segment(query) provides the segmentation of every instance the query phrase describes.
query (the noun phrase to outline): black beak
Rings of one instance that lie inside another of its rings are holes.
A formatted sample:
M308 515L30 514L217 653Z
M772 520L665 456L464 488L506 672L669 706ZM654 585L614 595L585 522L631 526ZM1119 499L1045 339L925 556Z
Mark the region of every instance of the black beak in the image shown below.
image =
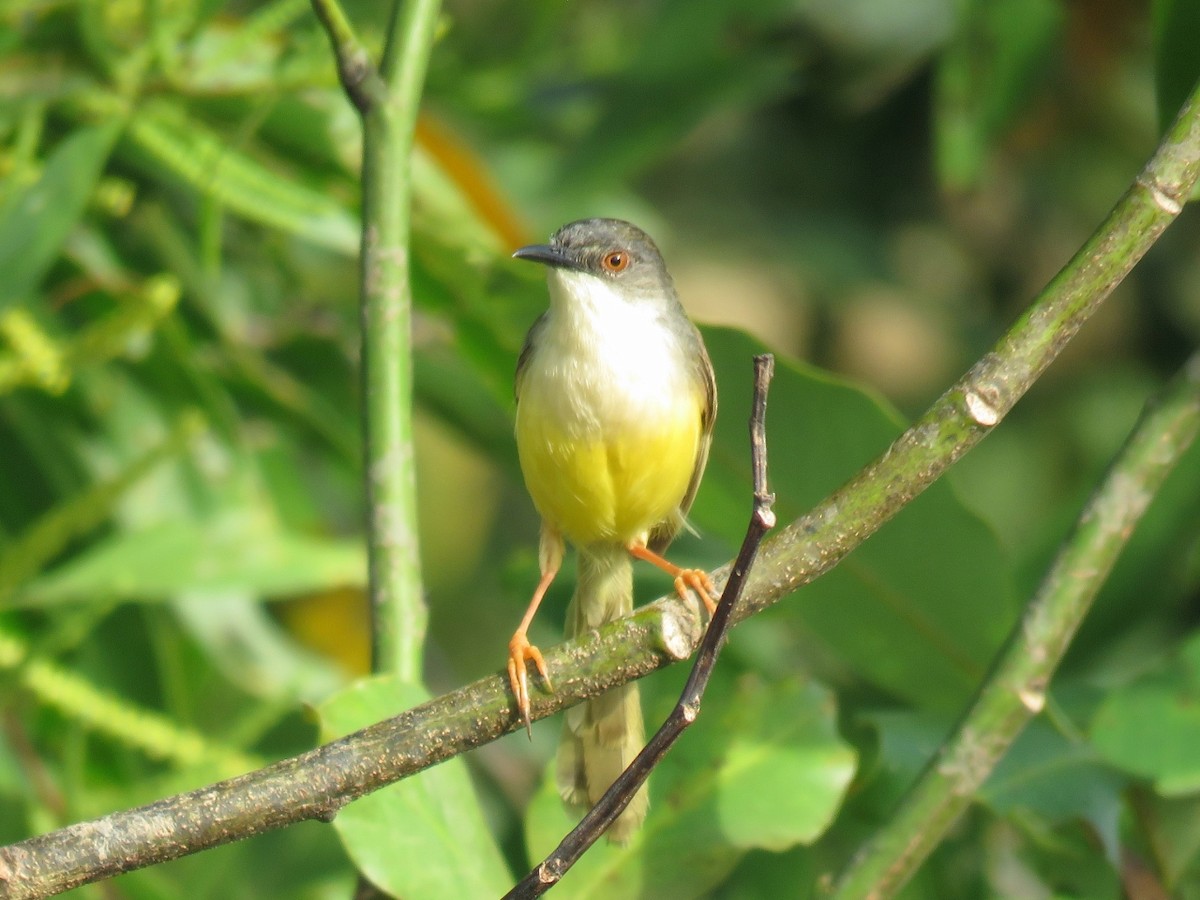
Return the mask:
M573 269L578 268L578 264L561 249L550 245L530 245L518 249L512 254L513 258L537 262L553 267Z

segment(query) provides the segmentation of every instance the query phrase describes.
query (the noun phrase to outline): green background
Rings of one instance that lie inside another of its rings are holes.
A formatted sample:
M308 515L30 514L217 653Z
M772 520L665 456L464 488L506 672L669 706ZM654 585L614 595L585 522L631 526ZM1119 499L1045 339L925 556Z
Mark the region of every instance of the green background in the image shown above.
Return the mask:
M751 501L745 431L753 353L766 346L779 356L768 424L776 512L787 522L841 484L985 351L1093 229L1138 171L1200 70L1194 3L1030 0L826 0L447 3L432 59L414 163L415 365L422 560L431 617L424 686L368 679L357 372L358 121L337 85L327 41L306 2L11 2L0 3L0 837L5 843L242 772L495 671L536 578L536 520L520 482L511 435L511 374L524 332L546 302L541 274L507 255L571 219L600 214L633 219L657 238L715 363L722 402L710 468L674 560L713 567L731 557ZM699 721L653 779L650 822L628 849L597 846L559 890L564 897L807 897L879 825L950 727L1144 401L1200 340L1200 227L1185 213L997 432L831 574L733 632ZM1200 896L1200 651L1200 451L1194 447L1149 511L1055 679L1047 712L1029 728L905 896L1116 896L1137 875L1177 896ZM309 823L78 891L84 897L348 897L359 872L402 897L497 896L570 824L544 778L560 725L553 719L350 806L333 827ZM563 572L531 633L544 646L557 641L573 575ZM671 669L643 682L650 725L666 714L685 673ZM346 4L366 43L379 46L384 4ZM659 573L638 570L639 602L669 590Z

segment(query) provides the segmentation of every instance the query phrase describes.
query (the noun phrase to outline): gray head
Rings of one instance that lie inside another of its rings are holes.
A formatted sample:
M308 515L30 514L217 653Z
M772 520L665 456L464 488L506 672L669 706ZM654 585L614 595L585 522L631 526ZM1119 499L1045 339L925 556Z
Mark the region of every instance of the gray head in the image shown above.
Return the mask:
M551 236L550 244L525 246L513 254L514 258L540 262L550 267L585 273L618 284L622 292L631 295L673 296L674 288L659 250L651 238L641 229L626 221L616 219L595 218L576 221L563 226Z

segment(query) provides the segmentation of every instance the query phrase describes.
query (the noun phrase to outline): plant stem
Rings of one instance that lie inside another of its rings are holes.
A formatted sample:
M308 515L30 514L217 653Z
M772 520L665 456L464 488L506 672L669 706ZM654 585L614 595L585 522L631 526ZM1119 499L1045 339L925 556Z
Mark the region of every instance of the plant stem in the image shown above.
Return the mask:
M1145 412L1089 502L964 717L885 825L857 854L834 888L834 898L888 898L899 891L971 802L974 795L1031 718L1044 709L1048 683L1076 631L1150 501L1200 430L1200 356L1198 352Z
M381 69L374 69L336 0L314 0L314 8L329 34L344 87L363 118L363 226L360 265L362 316L362 375L364 406L364 465L368 513L368 554L372 624L372 669L392 673L406 681L419 681L427 615L422 592L417 526L412 421L411 274L410 257L411 156L420 97L438 18L439 0L413 0L392 6Z

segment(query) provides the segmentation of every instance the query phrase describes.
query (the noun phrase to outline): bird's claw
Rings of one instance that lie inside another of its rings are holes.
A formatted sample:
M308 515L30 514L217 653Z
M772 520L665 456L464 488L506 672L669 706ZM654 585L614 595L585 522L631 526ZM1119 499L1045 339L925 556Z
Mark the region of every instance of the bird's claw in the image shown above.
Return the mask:
M675 578L674 583L678 595L687 603L687 592L689 588L697 594L704 604L710 616L715 612L717 604L715 598L717 593L713 583L706 572L700 569L682 569Z
M527 661L532 661L549 690L553 690L542 654L538 648L530 643L524 633L518 633L510 640L507 672L518 710L524 722L527 733L531 737L530 697L528 679Z

